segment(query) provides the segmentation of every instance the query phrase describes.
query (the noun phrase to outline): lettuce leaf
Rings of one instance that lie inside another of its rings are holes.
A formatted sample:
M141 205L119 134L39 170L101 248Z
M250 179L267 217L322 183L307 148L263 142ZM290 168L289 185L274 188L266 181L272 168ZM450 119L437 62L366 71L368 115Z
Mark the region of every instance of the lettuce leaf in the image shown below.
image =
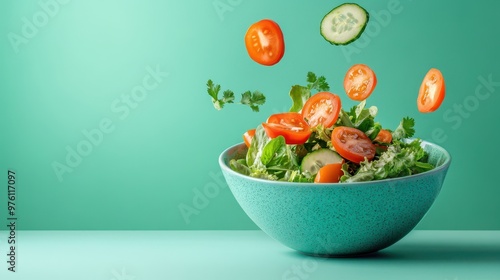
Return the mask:
M362 131L372 140L374 140L382 128L381 123L375 122L375 118L378 112L378 108L376 106L372 106L366 109L366 101L364 100L357 105L352 107L348 113L342 109L339 115L339 119L337 125L350 127L358 129Z
M234 163L234 170L240 172L241 171L247 173L251 176L261 178L272 178L275 180L288 179L286 174L290 175L290 171L300 170L297 161L297 156L294 150L295 146L291 145L287 145L283 136L279 136L273 139L268 137L263 127L260 124L257 128L246 156L246 160L248 171Z
M305 87L298 85L294 85L291 89L289 94L292 100L292 107L288 110L291 112L299 112L302 110L303 106L308 99L310 98L311 94L310 90L306 87Z
M343 169L345 175L341 177L341 182L354 182L376 180L406 176L423 172L435 168L432 164L426 163L427 154L421 146L421 140L416 139L408 143L396 140L392 145L388 146L388 150L380 155L380 156L377 160L361 162L359 168L355 174L351 176L347 170L347 166Z

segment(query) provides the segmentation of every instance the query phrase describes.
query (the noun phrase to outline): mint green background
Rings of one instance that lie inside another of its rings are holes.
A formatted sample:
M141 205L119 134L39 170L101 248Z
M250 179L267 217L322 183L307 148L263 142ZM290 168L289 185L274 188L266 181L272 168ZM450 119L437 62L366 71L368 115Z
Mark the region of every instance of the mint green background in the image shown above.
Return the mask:
M393 14L387 23L372 17L368 29L357 42L346 48L329 45L319 34L319 20L340 1L226 1L116 1L69 1L25 44L15 53L8 38L10 31L20 35L24 16L30 20L42 10L37 1L0 1L0 86L1 138L0 170L15 169L18 175L17 191L18 225L20 229L256 229L254 225L241 210L227 188L222 188L187 224L179 210L179 204L192 205L196 190L202 191L216 182L209 174L220 174L217 157L226 147L241 141L241 133L265 120L269 114L287 110L290 105L288 90L292 84L303 83L307 70L326 76L333 91L341 95L346 106L354 105L343 95L342 82L345 71L354 63L367 63L377 74L379 83L369 103L379 106L379 121L393 129L402 117L409 115L416 119L418 137L443 145L453 155L453 162L441 193L431 210L419 225L418 229L500 229L500 189L496 176L500 151L497 147L498 125L495 115L498 110L500 87L463 117L453 112L455 104L471 103L480 76L500 82L500 63L497 13L500 3L491 0L458 5L455 1L398 1L400 13ZM243 37L248 25L263 18L272 18L282 26L286 42L286 52L281 62L273 67L260 66L249 59L243 44ZM85 138L81 131L95 129L103 118L110 118L115 128L72 172L65 174L61 183L50 165L55 161L64 162L68 145L73 148ZM259 89L266 94L268 100L259 114L238 106L229 106L221 111L213 110L204 85L209 78L237 92ZM447 96L441 108L433 114L418 114L415 101L422 78L430 67L440 68L446 78ZM157 67L170 75L122 120L110 108L113 101L143 82L147 66ZM395 1L366 1L358 2L374 15ZM6 175L2 175L3 187L0 191L0 220L6 217ZM225 3L229 9L219 15L213 3ZM435 129L442 129L448 138L432 136ZM353 49L357 51L348 56L343 51ZM454 127L457 117L462 122Z

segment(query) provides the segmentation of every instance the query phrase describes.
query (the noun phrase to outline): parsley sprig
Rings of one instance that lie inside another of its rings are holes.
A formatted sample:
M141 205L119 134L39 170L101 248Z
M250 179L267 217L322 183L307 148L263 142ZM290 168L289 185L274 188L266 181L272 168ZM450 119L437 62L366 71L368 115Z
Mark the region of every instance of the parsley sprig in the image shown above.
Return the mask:
M312 72L308 72L307 75L307 81L308 83L307 88L310 90L325 91L329 91L330 88L328 83L326 82L326 78L323 76L318 77Z
M266 100L264 94L258 91L246 91L241 94L241 98L239 103L235 103L235 96L233 91L229 90L225 90L222 94L222 98L219 98L219 95L221 88L219 84L214 84L212 80L208 80L207 85L207 90L208 94L212 97L212 102L216 110L220 110L227 104L231 103L240 104L248 106L255 112L259 112L259 106L264 104Z
M415 132L414 125L415 127L415 121L414 119L409 117L405 117L400 123L398 127L392 133L393 140L394 139L401 140L401 139L413 137L413 136Z

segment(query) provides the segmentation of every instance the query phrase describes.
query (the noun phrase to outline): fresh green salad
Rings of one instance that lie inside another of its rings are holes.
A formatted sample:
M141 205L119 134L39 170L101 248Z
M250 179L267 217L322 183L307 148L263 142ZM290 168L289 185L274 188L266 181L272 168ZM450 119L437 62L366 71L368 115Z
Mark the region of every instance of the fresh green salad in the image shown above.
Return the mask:
M289 93L293 102L289 112L274 114L255 128L244 133L243 138L248 148L245 158L231 160L230 165L233 170L245 175L264 179L295 182L306 182L327 183L368 181L407 176L431 170L435 167L427 161L428 155L421 146L421 140L417 139L409 140L414 134L414 119L405 116L393 131L376 121L377 107L373 106L367 107L366 100L376 86L376 75L367 65L357 64L350 68L344 80L347 96L354 100L361 100L359 104L349 109L342 108L340 96L328 91L329 86L324 77L318 77L312 73L308 73L306 86L294 85ZM207 91L213 90L214 84L209 82Z

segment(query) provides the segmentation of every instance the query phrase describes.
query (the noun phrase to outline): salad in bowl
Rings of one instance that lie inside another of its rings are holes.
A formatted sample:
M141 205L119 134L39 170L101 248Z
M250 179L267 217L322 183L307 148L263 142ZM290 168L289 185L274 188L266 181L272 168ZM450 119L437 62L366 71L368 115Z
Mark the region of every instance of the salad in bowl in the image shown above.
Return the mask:
M351 99L361 101L357 105L349 109L342 108L341 97L329 91L329 86L324 77L318 77L310 71L307 76L308 86L294 85L289 93L293 103L289 112L273 114L255 128L244 132L243 138L248 150L245 157L231 160L230 166L233 170L245 175L257 178L279 181L327 183L345 183L378 180L401 177L424 172L433 169L434 165L427 161L428 157L427 153L422 147L421 139L413 139L415 120L409 117L404 117L396 128L390 129L375 120L379 109L375 106L367 106L366 98L370 96L377 82L375 74L366 64L356 64L349 69L344 80L344 86L347 94Z
M243 133L244 142L228 148L220 154L219 163L228 186L241 207L257 226L284 245L306 254L324 256L350 256L375 252L394 244L412 230L428 211L439 193L451 162L451 157L445 149L415 137L415 120L404 116L396 127L388 127L376 120L378 108L367 103L377 84L375 72L366 64L355 64L346 72L343 85L347 96L358 103L351 108L343 108L341 97L331 92L325 77L308 72L306 85L293 85L290 90L292 105L288 111L271 115L251 129ZM345 3L331 10L321 21L321 34L332 46L349 44L360 37L370 17L365 9L354 3ZM245 36L246 47L251 59L267 67L280 62L284 52L283 33L276 22L266 19L252 25ZM445 96L445 84L441 72L433 67L423 79L417 99L417 109L424 114L438 110ZM219 110L231 103L239 103L257 112L266 99L264 94L258 91L245 91L238 102L231 90L221 91L221 87L208 79L207 90L215 108Z
M370 253L384 249L402 238L415 227L428 211L439 193L451 161L450 155L441 147L414 137L414 119L404 117L392 131L376 121L377 107L367 107L365 99L349 110L342 109L339 96L329 92L325 81L310 73L308 77L308 86L293 86L291 92L293 103L291 111L272 115L255 129L244 133L244 142L228 148L220 154L219 163L229 188L241 207L257 226L270 236L288 247L309 255L322 256L350 256ZM318 90L317 94L311 94L311 90Z

